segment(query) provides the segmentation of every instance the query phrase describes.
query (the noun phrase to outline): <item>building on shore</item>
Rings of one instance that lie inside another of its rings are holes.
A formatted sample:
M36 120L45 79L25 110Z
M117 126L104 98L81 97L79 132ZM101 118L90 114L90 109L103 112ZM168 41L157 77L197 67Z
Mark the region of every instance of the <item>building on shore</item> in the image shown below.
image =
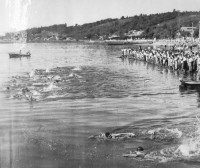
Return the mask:
M128 33L123 34L128 37L137 37L141 36L144 32L143 30L138 30L140 31L135 30L132 30L128 31Z
M27 41L27 31L17 31L19 32L15 32L5 33L5 35L1 37L2 41L6 42L17 43L26 43Z
M196 27L182 27L181 26L180 31L189 32L192 36L194 33L194 31L198 28Z
M119 40L120 38L120 36L115 34L112 35L107 38L110 40Z

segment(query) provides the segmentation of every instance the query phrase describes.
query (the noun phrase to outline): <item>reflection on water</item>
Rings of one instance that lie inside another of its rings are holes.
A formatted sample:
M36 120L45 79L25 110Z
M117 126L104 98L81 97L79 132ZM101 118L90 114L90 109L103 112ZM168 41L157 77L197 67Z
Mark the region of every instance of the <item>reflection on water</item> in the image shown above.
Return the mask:
M1 167L97 167L129 167L133 165L137 167L156 167L164 167L160 162L164 162L171 167L192 167L194 163L190 161L198 161L199 151L199 122L198 118L199 108L199 91L188 89L179 91L179 78L182 74L178 72L172 72L161 67L130 59L119 59L121 46L112 46L93 44L69 43L26 44L24 50L30 50L32 54L31 58L13 59L8 58L8 52L17 50L20 46L9 44L1 44L1 58L0 81L2 88L0 95L0 117L1 134L0 138L1 144L0 149ZM93 135L99 135L108 131L114 135L121 133L134 133L134 137L115 140L106 139L100 140L87 138ZM135 150L139 146L143 146L148 157L141 162L124 158L122 154ZM175 160L180 162L166 162ZM189 161L186 165L185 160Z

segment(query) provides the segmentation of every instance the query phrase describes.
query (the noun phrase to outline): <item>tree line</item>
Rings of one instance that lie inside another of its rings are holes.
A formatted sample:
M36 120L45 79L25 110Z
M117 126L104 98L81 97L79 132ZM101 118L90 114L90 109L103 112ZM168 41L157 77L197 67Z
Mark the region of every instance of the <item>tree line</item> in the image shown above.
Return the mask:
M200 12L188 11L182 12L175 10L171 11L173 12L169 12L153 14L148 15L144 14L137 15L130 17L126 17L122 16L121 18L117 19L118 18L112 19L110 18L91 23L80 25L77 24L73 26L67 26L67 24L63 24L55 25L44 27L32 28L27 30L28 36L40 35L42 31L48 31L57 33L62 36L72 37L78 39L97 39L101 36L106 38L110 35L115 34L119 35L122 38L126 38L124 34L132 30L143 30L142 38L155 38L159 39L168 38L174 38L178 35L185 36L189 36L189 34L185 32L181 32L180 29L183 26L191 26L198 27L199 20L200 16ZM193 36L198 37L198 29L196 29Z

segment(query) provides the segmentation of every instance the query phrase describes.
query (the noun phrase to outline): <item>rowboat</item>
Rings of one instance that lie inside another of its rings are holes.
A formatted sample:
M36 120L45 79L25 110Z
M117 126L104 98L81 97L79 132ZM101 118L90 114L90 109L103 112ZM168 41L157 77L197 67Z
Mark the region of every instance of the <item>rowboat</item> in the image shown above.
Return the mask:
M30 57L31 55L31 53L24 54L16 53L9 53L10 58L17 58L26 57Z

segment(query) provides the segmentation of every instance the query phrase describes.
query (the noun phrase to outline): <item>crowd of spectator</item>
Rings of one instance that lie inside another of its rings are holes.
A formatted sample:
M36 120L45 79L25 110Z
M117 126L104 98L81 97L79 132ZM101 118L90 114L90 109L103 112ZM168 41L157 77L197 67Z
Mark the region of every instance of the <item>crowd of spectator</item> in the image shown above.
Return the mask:
M122 57L128 57L143 61L154 64L160 65L164 67L168 68L174 71L179 70L184 72L197 73L198 75L198 79L196 80L199 80L200 72L200 52L196 51L194 52L191 47L186 50L178 49L174 48L176 47L171 47L170 49L166 49L166 47L162 49L160 48L152 48L150 47L143 49L140 45L139 49L131 48L122 49Z

